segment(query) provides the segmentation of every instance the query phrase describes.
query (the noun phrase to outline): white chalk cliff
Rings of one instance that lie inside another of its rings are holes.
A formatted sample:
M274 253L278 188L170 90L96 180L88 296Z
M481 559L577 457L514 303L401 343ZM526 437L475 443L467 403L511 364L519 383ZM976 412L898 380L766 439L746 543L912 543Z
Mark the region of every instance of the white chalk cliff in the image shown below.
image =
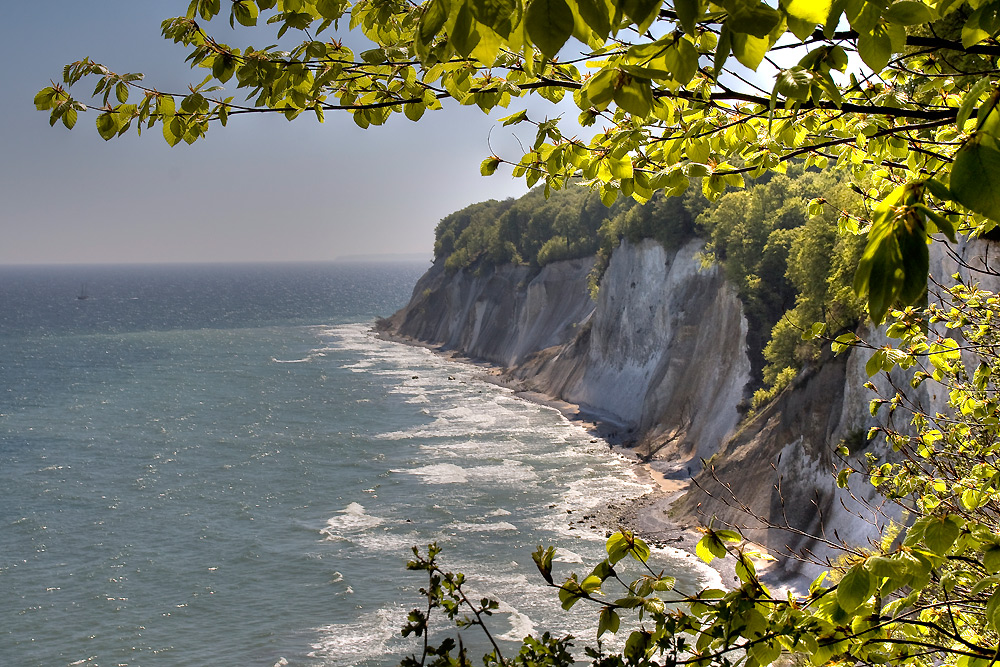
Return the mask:
M804 370L778 398L751 419L740 422L752 376L746 345L747 324L735 291L716 267L703 267L698 257L702 244L695 240L673 252L650 240L617 248L602 279L596 304L588 295L587 276L592 263L585 259L554 263L540 270L514 266L484 267L476 271L447 272L440 259L417 284L410 303L383 324L391 332L501 366L526 388L579 405L582 412L613 426L659 467L682 477L690 469L698 484L673 506L674 518L684 523L707 522L713 515L730 522L755 526L738 503L767 520L862 545L878 529L840 507L866 512L858 501L873 498L871 487L861 479L851 485L851 495L835 486L836 447L845 441L856 454L881 445L865 443L865 433L877 423L868 410L864 351L831 358ZM824 554L823 545L800 535L760 529L750 536L775 551L807 548ZM700 459L709 460L710 469L702 470Z
M615 251L601 284L596 304L589 296L586 279L593 262L584 259L551 264L538 271L510 266L483 269L481 275L467 272L448 273L439 262L418 282L409 305L389 320L396 333L498 364L523 381L528 388L579 405L582 411L634 434L647 450L686 460L711 456L739 423L739 409L751 372L745 347L746 321L734 289L724 280L717 266L704 268L696 256L703 246L696 240L671 253L652 240L635 245L625 244Z

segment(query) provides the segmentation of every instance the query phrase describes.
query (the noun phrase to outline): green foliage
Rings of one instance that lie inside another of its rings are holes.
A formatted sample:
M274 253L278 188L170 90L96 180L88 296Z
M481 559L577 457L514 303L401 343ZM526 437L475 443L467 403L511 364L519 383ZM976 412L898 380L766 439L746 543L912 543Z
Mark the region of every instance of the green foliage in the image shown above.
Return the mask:
M786 175L778 175L707 204L696 220L702 234L708 238L706 252L723 266L727 277L737 287L749 324L748 341L753 367L762 370L763 383L772 389L755 396L755 405L766 396L776 396L777 377L788 368L796 369L819 356L819 343L801 336L815 322L825 322L831 331L855 326L862 316L862 306L849 287L862 242L854 234L837 234L838 224L862 211L856 193L834 172L803 171L796 166Z
M516 200L475 204L442 219L436 230L435 257L444 258L447 269L457 270L479 265L493 266L508 263L543 266L554 261L593 256L597 251L608 222L621 211L634 206L635 201L623 200L607 209L597 193L575 185L546 195L539 187Z
M853 327L863 316L863 306L851 289L851 280L864 242L860 235L837 233L838 227L862 211L857 194L834 172L807 171L796 165L787 174L768 178L710 202L696 189L679 198L657 193L645 204L622 198L607 209L595 191L574 185L546 196L538 188L517 200L476 204L445 217L437 226L435 252L449 270L510 263L542 266L560 260L597 256L589 280L593 298L613 252L624 239L633 244L653 238L670 251L697 237L706 238L708 255L721 264L729 280L737 286L750 326L747 340L754 367L768 389L756 397L775 396L777 376L789 368L796 369L818 357L821 342L801 335L817 321L826 323L831 332Z

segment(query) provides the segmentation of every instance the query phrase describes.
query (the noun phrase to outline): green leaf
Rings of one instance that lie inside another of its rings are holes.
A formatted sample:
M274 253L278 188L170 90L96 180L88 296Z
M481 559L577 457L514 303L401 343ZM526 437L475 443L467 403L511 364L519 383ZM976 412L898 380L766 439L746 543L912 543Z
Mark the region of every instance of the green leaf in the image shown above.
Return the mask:
M551 572L552 568L552 561L555 554L555 548L550 546L545 550L540 544L532 554L532 558L543 579L549 584L553 585L553 580Z
M343 15L344 5L338 0L317 0L316 4L316 8L319 14L324 18L330 20L337 20Z
M634 116L644 118L650 114L653 104L652 90L649 81L631 76L626 76L619 87L615 90L613 99L618 106L624 109Z
M573 576L567 579L559 590L559 598L563 609L569 611L577 601L586 595L573 575Z
M684 32L690 35L696 35L696 24L701 17L703 12L703 3L699 0L675 0L674 4L674 8Z
M960 529L957 523L949 516L945 517L934 517L924 526L923 541L929 550L939 555L943 555L948 551L959 535Z
M53 87L47 87L38 92L34 98L34 102L36 109L42 111L50 109L54 106L54 103L56 92Z
M651 552L647 544L640 538L633 536L633 543L631 551L636 559L644 563L648 561Z
M813 340L818 338L825 333L827 325L825 322L814 322L809 330L804 330L801 336L801 340Z
M900 0L890 5L884 16L890 22L902 25L907 26L929 23L935 20L934 14L929 7L922 2L911 0Z
M411 102L405 104L403 110L406 117L410 120L416 122L422 117L426 109L425 105L420 102Z
M489 176L495 173L496 170L500 163L500 159L495 157L491 157L482 161L480 170L482 176Z
M627 640L623 654L629 664L641 664L645 659L646 653L650 646L651 638L649 632L639 631L633 631Z
M104 113L97 117L96 124L99 135L106 141L110 140L112 138L117 134L118 128L114 115L110 113Z
M610 14L611 9L604 0L577 0L577 7L580 17L587 26L602 39L606 39L609 35L611 31L611 24L612 18Z
M987 603L985 611L985 615L988 626L995 630L1000 629L1000 590L997 590L992 594Z
M527 120L527 114L526 110L521 110L511 115L500 119L499 119L505 127L510 125L517 124L523 121Z
M782 653L781 645L777 641L771 640L764 642L758 642L753 645L750 650L750 654L756 659L757 663L763 667L772 663L780 657Z
M983 560L983 564L987 571L991 573L995 573L1000 572L1000 546L992 546L984 551Z
M832 0L791 0L785 5L785 9L789 15L812 24L822 24L826 22L831 8Z
M76 108L70 107L62 114L61 119L64 125L68 129L73 129L78 119L78 114Z
M664 53L663 58L665 65L675 81L681 85L685 85L691 81L698 69L699 55L693 44L686 39L680 38Z
M748 33L759 38L766 38L781 21L782 17L779 12L766 4L755 0L728 0L724 5L729 14L725 24L735 33Z
M174 116L176 112L175 105L175 101L173 97L169 95L160 95L157 99L156 114L165 118Z
M615 574L614 570L609 561L605 559L598 564L591 573L592 576L597 576L602 582Z
M731 48L733 54L739 62L748 68L755 71L763 60L771 45L769 39L765 38L759 38L749 34L734 32L731 37Z
M234 3L233 8L233 17L242 25L248 27L257 25L257 19L259 14L258 7L252 2L245 0L240 2Z
M865 64L876 73L880 72L887 66L892 54L892 42L886 29L881 25L877 25L872 33L861 33L858 38L858 52Z
M579 584L582 590L589 594L593 593L599 590L603 581L601 578L593 575L589 575Z
M710 564L716 557L720 558L724 558L728 553L722 541L713 532L709 532L696 544L696 553L706 564Z
M721 530L715 531L715 534L721 541L736 544L743 542L743 537L736 531L723 529L725 530Z
M512 0L472 0L469 4L471 9L472 15L481 23L492 28L498 26L511 18L514 14L516 9L516 3Z
M423 10L418 23L418 31L419 39L425 44L429 44L444 25L447 20L448 16L447 8L443 0L431 0L423 6Z
M171 117L163 121L163 136L167 143L172 147L180 142L184 135L184 130L183 123L175 117Z
M476 27L476 23L467 4L462 4L455 18L454 25L449 24L450 33L449 40L459 54L464 57L468 57L476 47L480 39L480 34Z
M571 35L574 27L573 13L565 0L532 0L527 8L525 16L525 24L528 35L541 52L548 58L553 58L559 51Z
M930 178L923 182L927 190L934 196L945 201L952 200L953 196L948 187L936 179Z
M597 108L602 109L614 98L615 91L619 81L624 74L618 69L603 69L597 74L589 79L584 88L587 99Z
M810 89L814 81L814 76L812 72L799 66L795 66L781 71L776 78L774 92L787 98L802 101L808 100L810 95Z
M898 187L875 208L867 245L858 264L854 282L855 291L860 296L867 295L870 314L874 322L881 322L889 308L899 299L911 304L925 292L929 259L925 213L926 207L919 203L918 197L923 194L924 181L914 181Z
M875 351L866 363L865 367L865 371L868 377L872 377L881 371L885 361L885 350L880 349Z
M640 597L631 595L617 599L614 603L616 606L628 609L633 609L643 605L644 599Z
M620 626L620 617L611 607L606 607L600 612L597 636L599 638L606 632L617 633Z
M970 14L962 29L962 46L967 49L972 46L993 36L997 32L996 19L996 7L992 3L982 5Z
M715 78L718 79L732 49L732 33L727 23L722 26L719 36L719 39L713 59L713 69Z
M983 141L981 135L976 135L956 155L950 175L950 188L955 200L967 208L994 220L1000 221L1000 151Z
M638 27L640 33L645 31L644 26L648 26L658 13L663 0L622 0L621 7L625 14L633 20Z
M629 544L624 534L620 532L616 532L606 541L606 551L609 557L608 560L612 565L620 561L629 552Z
M837 588L837 602L847 613L851 613L867 601L874 589L874 581L866 569L864 563L859 563L849 570L840 582Z

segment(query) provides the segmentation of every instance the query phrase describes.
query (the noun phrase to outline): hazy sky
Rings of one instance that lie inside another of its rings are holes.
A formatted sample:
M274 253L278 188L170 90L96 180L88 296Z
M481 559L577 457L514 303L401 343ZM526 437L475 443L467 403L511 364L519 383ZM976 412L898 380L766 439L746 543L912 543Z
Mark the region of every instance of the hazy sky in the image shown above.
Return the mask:
M157 128L147 134L103 141L94 128L96 113L82 114L75 130L49 126L47 114L35 110L31 99L71 61L87 56L118 72L141 71L160 89L176 93L205 75L185 65L186 50L159 37L160 20L185 13L187 0L52 0L43 3L7 2L0 25L0 49L5 65L0 74L4 100L0 130L0 264L240 261L323 261L356 254L432 253L434 227L442 216L476 201L523 194L524 182L511 180L508 172L483 179L478 163L489 154L488 133L495 123L476 108L446 107L415 124L398 115L385 127L360 130L347 115L329 113L323 125L305 114L292 124L277 115L232 118L227 128L213 127L204 141L169 148ZM492 146L513 156L517 148L508 129L494 128ZM246 47L222 19L214 29L220 40Z

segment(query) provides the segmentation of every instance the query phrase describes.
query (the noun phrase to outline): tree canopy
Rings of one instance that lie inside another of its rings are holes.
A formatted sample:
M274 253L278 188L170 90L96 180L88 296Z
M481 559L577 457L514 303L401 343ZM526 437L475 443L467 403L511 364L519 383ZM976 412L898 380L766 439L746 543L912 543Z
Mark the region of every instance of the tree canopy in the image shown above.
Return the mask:
M502 162L513 163L515 176L559 190L575 175L598 188L606 205L623 195L646 201L656 192L680 195L696 177L710 199L744 183L744 176L784 170L792 159L849 169L867 199L869 214L842 220L844 226L872 232L855 284L879 321L896 300L912 301L924 293L928 233L985 232L1000 218L1000 113L995 82L1000 8L984 0L732 0L624 0L358 0L192 0L185 15L163 21L163 37L189 46L191 66L207 71L205 79L184 92L160 91L136 73L120 74L87 58L66 66L61 81L39 91L34 103L56 121L73 128L81 111L95 111L97 131L105 138L158 126L168 143L193 142L239 114L273 112L293 119L304 113L348 112L359 126L383 125L396 112L416 121L448 99L489 112L532 94L555 104L571 98L581 126L594 129L591 137L566 136L562 117L535 118L523 108L501 120L505 125L530 123L536 138L520 156L488 156L481 168L488 175ZM276 31L277 45L235 47L222 41L215 18L234 29L266 24ZM92 95L77 98L74 86L86 78L97 82Z

